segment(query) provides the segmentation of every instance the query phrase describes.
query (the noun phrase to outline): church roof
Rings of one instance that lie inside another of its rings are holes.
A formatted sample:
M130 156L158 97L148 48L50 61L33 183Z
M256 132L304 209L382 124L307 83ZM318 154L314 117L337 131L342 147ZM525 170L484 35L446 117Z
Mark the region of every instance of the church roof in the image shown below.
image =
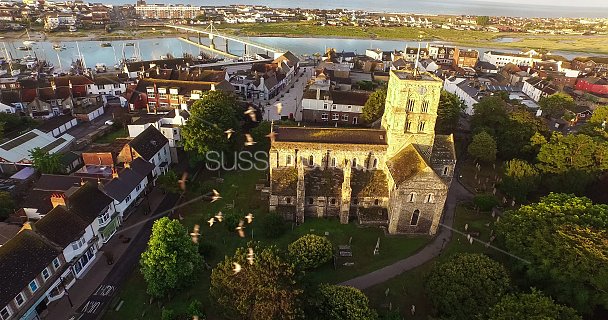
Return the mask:
M399 185L428 167L428 165L415 147L411 143L387 162L389 171L396 185Z
M277 134L275 141L280 142L292 142L315 143L350 144L386 145L386 133L384 130L370 129L356 129L334 128L318 128L296 127L280 127L275 130Z
M272 184L271 182L272 189L272 194L280 195L285 196L289 195L291 196L295 196L297 192L297 187L298 175L296 167L284 167L282 168L272 168Z
M365 171L353 170L351 181L352 195L355 197L388 197L389 194L388 189L388 185L385 173L381 170L371 170Z
M456 159L456 154L455 150L454 145L453 135L436 135L435 138L431 158L431 163L453 163Z
M344 179L343 176L343 172L341 169L329 168L322 170L318 168L310 170L306 170L304 179L305 183L306 196L339 196L341 192L342 183Z

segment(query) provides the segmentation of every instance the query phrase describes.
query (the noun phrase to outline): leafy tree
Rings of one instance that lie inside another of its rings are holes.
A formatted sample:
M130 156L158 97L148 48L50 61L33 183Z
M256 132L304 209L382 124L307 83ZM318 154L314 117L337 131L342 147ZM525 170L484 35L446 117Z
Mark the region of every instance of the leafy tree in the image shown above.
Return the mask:
M158 187L162 189L164 191L170 193L179 193L181 190L179 186L179 179L177 175L174 170L168 170L164 175L160 175L157 179L157 183Z
M441 316L457 320L472 319L487 312L488 308L496 304L509 288L510 282L506 269L499 263L482 254L458 254L451 259L440 263L433 268L426 282L426 291L434 306Z
M296 272L294 266L281 259L275 247L264 248L254 245L250 245L254 250L254 262L250 265L246 259L248 251L246 248L238 248L233 257L227 257L214 268L211 275L210 295L217 301L218 305L229 318L261 320L300 319L302 314L299 301L302 291L296 287ZM238 263L242 269L236 275L233 270L233 263Z
M147 249L142 253L140 261L141 271L147 284L147 291L151 296L158 297L166 296L184 287L192 282L196 277L201 269L203 259L198 253L198 245L192 241L186 230L178 220L172 220L167 217L163 217L155 222L152 228L152 234L148 243Z
M13 213L16 208L13 198L8 192L0 191L0 221L3 221L8 218L11 213Z
M308 234L301 237L295 241L288 245L288 250L289 254L297 266L303 269L312 269L316 268L330 260L333 255L333 247L331 241L326 237L312 234Z
M320 320L348 320L352 319L369 320L374 320L379 318L374 310L369 307L369 301L367 297L363 292L356 288L348 286L321 284L312 300L313 312L306 318Z
M524 157L529 160L536 155L534 149L530 146L529 141L536 133L543 134L547 134L547 127L536 117L526 110L517 110L510 113L504 126L496 129L496 137L498 148L498 153L501 158L506 159L511 159L517 157Z
M524 201L529 193L537 190L540 179L540 175L538 171L534 166L523 160L518 159L514 159L507 162L504 168L504 176L500 186L500 189L504 192L520 201Z
M485 212L489 211L493 208L499 204L499 202L495 195L489 194L477 194L473 199L473 204L481 211Z
M173 320L175 319L176 315L173 309L166 308L162 308L161 313L161 320Z
M441 93L437 113L437 118L435 128L436 131L443 134L449 134L454 132L458 128L458 124L461 113L465 110L466 106L460 99L458 96L442 89Z
M496 142L492 136L486 132L483 131L473 136L472 142L468 145L468 153L475 158L485 162L492 162L496 160L496 156L497 150Z
M198 316L200 320L204 315L202 302L199 300L197 300L196 299L191 301L187 308L188 316Z
M597 125L601 125L605 122L608 122L608 106L601 106L599 107L598 107L594 110L592 115L588 121L589 123Z
M263 233L265 237L269 238L274 239L278 238L285 233L286 229L286 224L282 216L276 213L270 213L262 218L261 224Z
M594 110L592 115L588 121L584 125L580 127L579 133L583 133L591 136L603 138L604 140L608 140L608 106L601 106L603 107L598 107Z
M540 292L533 289L531 293L520 293L515 295L511 294L505 296L494 306L489 310L488 320L509 320L513 319L524 320L551 319L556 320L582 320L582 318L578 315L574 309L555 303L551 298L544 295Z
M490 24L490 17L488 16L477 16L476 18L476 22L478 25L485 26Z
M362 110L362 120L367 123L370 124L382 117L384 111L387 92L387 88L384 87L379 89L372 93L366 102Z
M543 113L547 117L551 117L558 118L564 115L565 110L570 110L576 105L574 99L569 95L565 93L556 93L547 97L542 97L539 101L539 105Z
M56 174L62 172L63 168L61 161L61 154L56 153L50 154L40 148L36 148L30 151L30 155L32 160L33 167L42 173L47 174Z
M182 133L184 140L184 149L187 151L195 151L201 156L210 151L226 152L235 148L235 142L238 138L238 134L233 134L229 140L225 131L231 129L235 131L239 131L239 119L240 115L236 99L233 95L220 91L209 91L199 100L194 103L190 109L190 117L187 122L182 128Z
M523 206L517 210L506 212L497 225L497 235L507 251L517 257L513 262L514 271L521 273L531 285L539 287L559 301L575 307L580 313L589 313L596 306L608 307L608 268L604 267L608 264L608 205L593 204L588 198L571 195L552 193L546 197L542 198L539 203Z
M252 138L256 141L255 148L258 150L266 151L267 152L270 148L271 140L266 136L270 133L271 125L271 121L262 121L259 125L251 130Z
M496 129L501 128L506 124L509 118L506 107L507 105L505 101L499 96L486 96L473 106L474 110L474 114L471 118L471 125L474 132L486 131L494 135Z

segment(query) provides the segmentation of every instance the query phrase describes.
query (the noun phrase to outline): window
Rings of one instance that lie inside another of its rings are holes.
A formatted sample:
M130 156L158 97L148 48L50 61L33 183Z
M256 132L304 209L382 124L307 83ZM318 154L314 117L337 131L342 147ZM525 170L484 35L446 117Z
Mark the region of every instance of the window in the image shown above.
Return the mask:
M30 285L28 285L32 293L36 292L37 288L38 290L38 285L36 280L32 280L29 284Z
M376 157L375 159L374 157L373 162L372 168L375 169L377 168L378 161Z
M337 204L336 203L336 199L335 198L331 198L330 200L330 204L333 205Z
M407 132L411 131L411 127L412 123L413 122L409 121L406 123L406 131L409 131Z
M429 193L426 197L425 202L428 203L433 203L434 201L434 195L431 193Z
M414 110L415 101L413 100L408 100L407 103L407 111L411 112L415 111Z
M422 104L422 111L423 113L427 113L428 111L429 106L429 102L427 101L423 101Z
M176 94L171 94L170 97L170 99L174 100L178 100L178 95Z
M55 258L53 261L53 267L56 269L58 269L60 265L60 263L59 258Z
M445 166L443 170L443 175L446 176L448 175L449 171L449 167L447 166Z
M168 108L169 104L167 103L161 102L160 105L161 108Z
M308 161L308 165L312 167L313 165L314 167L314 156L312 155L310 155Z
M324 121L328 121L328 114L326 113L322 113L321 115L321 119Z
M339 114L335 113L333 114L332 115L332 120L334 121L338 121L339 119Z
M342 115L342 120L344 121L348 121L349 116L345 114L346 115Z
M350 110L353 108L351 107L353 106L349 105L346 107Z
M141 188L141 183L136 186L136 191L139 191Z
M121 91L118 91L118 90L114 92L114 95L119 96L121 93Z
M328 109L328 105L329 104L325 103L324 102L323 107L326 111Z
M337 109L337 105L335 104L332 105L332 110L336 110Z
M165 99L167 98L167 94L165 93L159 92L159 99Z
M82 238L81 238L74 242L72 242L72 246L73 250L77 250L81 248L84 245L85 241L83 236ZM103 217L99 217L98 219L102 218Z
M417 194L413 192L409 194L408 202L415 202L416 195Z
M291 155L286 155L286 165L291 165L292 163L292 159Z
M131 199L131 195L129 195L125 198L125 202L129 202Z
M311 205L314 203L314 199L312 197L308 199L308 204Z
M5 320L9 319L9 318L12 314L8 306L5 306L0 312L0 319Z
M423 132L425 128L425 121L421 121L418 126L418 130L419 132Z
M287 204L291 204L291 199L292 198L288 197L286 198L285 199L285 200Z
M50 273L48 269L49 268L45 268L44 270L43 268L42 275L43 279L46 280L50 277Z
M120 84L115 84L117 83L113 84L113 88L120 88Z
M414 226L417 225L419 218L420 212L417 208L416 210L414 210L410 223L410 225Z
M97 89L100 90L104 90L105 89L105 85L96 85Z
M20 293L14 298L16 299L14 299L16 303L19 307L23 305L25 301L24 297L22 293Z
M379 205L379 199L375 199L374 201L374 205L377 206Z
M337 160L334 156L331 161L331 167L336 167Z
M150 102L148 102L148 106L153 109L156 108L156 102L152 101Z
M352 167L355 168L356 168L357 164L357 158L353 158L352 161Z
M353 124L356 124L354 125L358 124L358 118L357 117L353 117Z

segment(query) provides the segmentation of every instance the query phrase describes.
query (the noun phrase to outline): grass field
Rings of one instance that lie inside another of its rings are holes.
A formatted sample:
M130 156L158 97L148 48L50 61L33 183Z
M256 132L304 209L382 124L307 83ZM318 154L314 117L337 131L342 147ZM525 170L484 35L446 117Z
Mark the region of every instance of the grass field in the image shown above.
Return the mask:
M454 233L452 240L445 248L441 256L421 266L383 283L363 291L369 296L372 305L382 314L386 313L392 305L392 310L399 310L404 319L428 319L432 312L432 307L425 295L424 285L426 276L436 263L450 259L454 254L463 253L484 253L494 257L502 254L491 248L486 248L484 244L477 242L470 244L464 234ZM464 227L467 223L470 231L480 231L480 241L487 242L490 236L490 227L484 226L494 220L487 214L478 214L463 205L459 205L456 211L454 229L464 233ZM409 311L412 305L416 305L416 312L413 317Z
M129 136L127 129L123 128L119 128L112 131L110 131L104 135L94 140L96 141L93 142L102 144L105 143L109 143L113 142L118 138L124 138Z
M537 35L522 33L497 33L485 31L464 31L448 29L433 29L409 27L385 27L321 26L308 22L285 22L281 23L225 25L217 26L224 32L242 36L276 36L299 37L333 37L377 39L416 40L421 34L423 41L439 40L464 46L479 47L509 48L522 50L529 49L537 49L586 52L593 53L603 53L608 54L608 36L604 35L585 36L575 35ZM512 42L502 42L498 40L504 37L514 38Z
M260 191L255 191L255 184L265 178L266 172L256 171L247 171L222 174L223 183L212 186L220 192L223 198L215 203L201 202L185 207L179 212L183 218L182 222L190 231L195 223L200 225L201 241L209 245L212 251L204 258L209 265L214 266L226 256L232 255L237 247L244 246L251 240L259 241L264 245L275 245L281 250L286 250L288 244L305 234L311 233L322 235L327 233L334 246L348 244L351 238L353 257L348 260L339 257L336 269L331 262L307 274L305 281L316 283L337 283L380 268L412 254L428 243L429 237L386 236L380 228L360 228L354 223L344 225L335 219L313 219L307 218L304 224L298 227L290 226L288 231L278 239L268 239L261 234L260 219L267 214L267 202L260 198ZM119 312L108 311L104 319L159 319L161 310L158 304L149 305L149 298L145 293L146 285L139 271L135 270L111 306L115 305L121 300L125 301ZM210 270L203 270L196 285L181 292L169 301L163 302L177 313L184 313L192 299L202 300L209 319L219 319L208 294ZM233 214L243 216L252 211L255 217L254 222L246 227L247 238L239 238L233 230L228 230L225 223L216 224L211 227L205 222L220 210L226 215ZM375 256L372 254L379 237L380 239L380 254ZM353 266L342 266L346 261L354 262ZM196 196L199 190L193 190L191 197Z

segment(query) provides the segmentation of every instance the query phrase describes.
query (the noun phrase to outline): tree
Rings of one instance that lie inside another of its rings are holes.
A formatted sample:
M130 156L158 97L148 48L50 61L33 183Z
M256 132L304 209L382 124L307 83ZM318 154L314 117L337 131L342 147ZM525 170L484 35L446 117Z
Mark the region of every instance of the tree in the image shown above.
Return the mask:
M13 213L16 208L13 198L8 192L0 191L0 221L3 221L8 218L11 213Z
M526 110L517 110L510 113L504 126L496 129L496 138L499 156L503 159L512 159L516 157L523 157L531 160L535 155L535 149L531 147L529 142L533 135L537 133L545 135L547 132L547 127L536 117Z
M199 254L197 244L193 242L187 231L178 220L172 220L167 217L163 217L155 222L152 228L152 234L148 243L147 249L142 254L140 259L141 271L147 284L147 293L155 297L161 297L166 296L180 289L193 282L200 272L203 259Z
M312 234L307 234L288 245L288 251L290 256L293 260L297 267L304 269L312 269L316 268L330 260L333 255L333 248L332 244L328 238L323 236L319 236Z
M582 318L578 315L574 309L555 303L551 298L544 295L540 292L533 289L531 293L523 293L506 295L494 306L490 310L488 314L488 320L510 320L512 319L525 320L550 319L555 320L582 320Z
M386 87L381 88L372 93L369 97L364 106L362 110L362 120L367 123L370 124L382 117L384 110L387 93Z
M480 211L487 212L499 204L499 202L495 195L489 194L477 194L473 199L473 203Z
M608 205L593 204L588 198L571 195L551 193L537 203L521 207L517 210L506 212L497 225L498 240L504 245L506 251L519 258L512 261L514 271L521 274L529 284L540 288L558 301L572 306L582 313L589 313L597 306L608 307L608 268L604 267L608 264Z
M518 159L515 159L508 161L504 167L504 176L499 188L507 194L515 198L519 201L524 201L529 193L537 190L540 179L540 175L537 169L526 161Z
M32 160L33 167L42 173L47 174L54 174L61 173L63 168L61 161L61 154L56 153L50 154L40 148L36 148L30 151L30 155Z
M485 26L490 24L490 17L488 16L477 16L476 18L476 22L478 25Z
M265 151L268 152L270 148L271 140L266 136L270 133L271 127L271 121L261 121L259 125L251 130L251 134L256 144L254 145L257 150Z
M601 126L604 122L608 122L608 106L602 106L598 107L594 110L592 115L588 121L588 123ZM608 125L605 125L605 127L608 127Z
M262 231L265 237L275 239L279 237L285 233L286 229L286 225L284 220L282 216L276 213L272 212L262 218L261 224L262 226Z
M486 132L483 131L473 136L472 142L468 145L468 153L475 158L485 162L492 162L496 160L496 156L497 150L496 142L492 136Z
M376 312L369 307L369 301L367 297L363 292L356 288L348 286L321 284L316 292L315 296L311 298L312 302L312 311L310 315L307 315L307 319L326 320L348 320L352 319L369 320L373 320L378 319Z
M510 282L506 269L502 265L486 256L479 254L458 254L451 259L437 264L430 273L426 283L426 291L434 306L441 316L457 320L472 319L487 312L488 308L496 304L509 288Z
M222 91L209 91L199 100L194 103L190 109L190 117L187 122L182 128L182 134L184 141L184 149L187 151L196 151L201 157L210 151L226 152L233 150L235 147L238 134L234 133L229 140L225 131L230 129L239 132L239 121L238 105L235 97Z
M548 117L558 118L564 115L565 110L570 110L576 105L574 100L569 94L559 92L552 95L546 97L542 97L539 101L539 105L544 115Z
M507 105L505 101L499 96L486 96L473 106L474 110L474 114L471 118L471 126L475 133L486 131L494 135L496 129L501 128L506 124L509 118L506 107Z
M174 170L168 170L164 175L160 175L157 179L157 183L158 187L162 189L165 192L178 194L181 190L179 186L179 179L177 175Z
M280 258L275 247L262 248L256 245L250 244L254 252L254 264L249 264L247 257L248 249L239 247L233 257L227 257L212 270L210 293L228 318L233 318L258 320L301 319L302 312L300 308L300 297L303 290L296 288L296 272L294 266ZM235 274L233 263L238 263L242 268L239 273Z
M449 134L454 132L458 127L460 116L466 107L459 97L442 89L437 112L437 118L435 127L435 131L442 134Z

